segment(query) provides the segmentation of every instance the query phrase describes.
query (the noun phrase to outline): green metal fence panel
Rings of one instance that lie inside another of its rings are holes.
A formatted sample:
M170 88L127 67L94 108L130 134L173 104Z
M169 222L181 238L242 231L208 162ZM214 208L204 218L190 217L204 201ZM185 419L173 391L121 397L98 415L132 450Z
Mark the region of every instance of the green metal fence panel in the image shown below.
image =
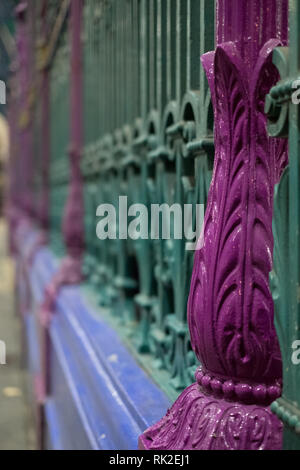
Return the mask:
M185 249L186 240L171 240L128 239L119 235L128 228L135 217L129 214L126 227L117 220L116 239L99 240L96 236L96 211L99 204L113 204L118 213L120 197L126 197L128 206L137 203L150 208L151 204L200 204L205 205L213 167L213 114L207 82L200 63L200 55L214 48L214 2L206 0L143 0L109 1L89 0L84 7L84 106L85 144L82 170L84 178L85 224L87 246L84 267L90 293L102 307L102 311L118 330L138 359L172 399L192 381L196 362L190 344L186 316L186 308L193 261L193 252Z
M64 242L62 236L62 227L64 208L66 203L69 178L69 170L68 147L70 135L69 134L69 121L70 108L69 99L70 77L70 43L68 39L68 32L67 25L65 25L60 35L56 53L53 60L50 73L50 144L51 148L50 165L50 243L55 253L59 256L64 255Z
M300 330L299 291L300 271L299 232L300 222L299 187L300 167L299 158L300 152L299 141L299 105L291 99L295 88L293 82L299 78L300 62L300 6L297 0L289 0L290 27L289 48L279 48L274 52L273 60L279 71L281 79L277 86L272 89L266 101L266 111L269 117L269 135L288 137L289 141L289 163L275 191L273 231L274 235L274 266L270 278L275 308L275 318L277 331L280 343L283 363L283 386L282 397L272 404L272 409L284 423L284 449L300 449L300 403L299 394L300 372Z
M193 264L193 251L187 250L187 237L177 240L175 233L184 229L183 224L171 227L170 238L163 239L161 229L157 237L151 237L151 207L155 205L171 207L171 222L178 207L182 210L185 204L206 206L214 163L213 112L209 88L200 61L201 54L214 49L215 2L211 0L87 0L84 4L82 39L83 49L84 101L83 105L84 145L81 167L84 184L85 228L86 246L83 269L86 281L83 287L97 305L99 313L114 326L139 362L172 400L193 381L197 361L191 347L186 315L186 309ZM50 191L50 244L58 256L75 252L75 266L79 267L83 244L80 225L71 225L73 214L81 216L81 176L76 165L80 158L81 134L80 123L70 117L71 99L79 92L81 84L81 62L75 60L81 22L81 2L48 0L46 14L41 14L44 7L33 1L19 5L20 90L15 86L15 107L12 111L13 135L19 135L17 142L12 142L14 155L22 150L24 157L18 161L12 186L13 200L47 232L48 222L42 225ZM284 422L284 448L300 450L300 313L299 309L300 257L300 231L299 94L293 95L300 82L300 3L296 0L289 0L290 20L289 47L276 48L272 57L281 79L267 96L265 105L270 136L289 138L289 163L286 168L285 140L275 165L285 169L275 190L273 228L274 238L274 263L270 279L283 364L283 395L272 404L272 411ZM274 2L272 13L279 39L283 36L280 25L286 23L283 2ZM108 237L98 240L97 226L113 206L116 222L106 227ZM225 7L219 14L227 31L243 10L229 11L232 5ZM146 207L148 226L143 228L136 220ZM71 52L69 28L71 10L73 15L73 46ZM256 26L262 28L267 16L262 9ZM68 284L69 273L63 275L58 284ZM48 154L47 129L50 123L50 159ZM195 229L196 219L193 213L189 228ZM80 269L71 284L81 281ZM245 3L250 12L254 3ZM50 84L50 99L48 104L48 79ZM48 183L48 164L50 160L50 178ZM135 213L127 210L135 204Z

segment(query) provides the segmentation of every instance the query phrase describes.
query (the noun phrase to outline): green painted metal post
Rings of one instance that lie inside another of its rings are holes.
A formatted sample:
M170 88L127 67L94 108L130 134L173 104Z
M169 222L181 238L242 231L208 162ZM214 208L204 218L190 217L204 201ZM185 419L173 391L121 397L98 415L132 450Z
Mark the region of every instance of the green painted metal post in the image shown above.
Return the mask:
M300 264L300 144L299 134L300 124L299 104L294 103L292 99L292 93L297 89L293 87L293 82L299 78L300 68L300 6L298 0L289 0L289 48L280 48L275 51L273 57L273 62L277 66L281 79L277 86L272 89L266 101L266 109L269 119L268 127L270 135L288 137L289 145L289 163L275 191L273 230L274 236L274 266L270 279L275 307L276 326L281 348L283 367L283 386L282 397L272 404L272 410L284 422L284 449L300 449L300 399L299 395L300 373L300 308L299 304Z

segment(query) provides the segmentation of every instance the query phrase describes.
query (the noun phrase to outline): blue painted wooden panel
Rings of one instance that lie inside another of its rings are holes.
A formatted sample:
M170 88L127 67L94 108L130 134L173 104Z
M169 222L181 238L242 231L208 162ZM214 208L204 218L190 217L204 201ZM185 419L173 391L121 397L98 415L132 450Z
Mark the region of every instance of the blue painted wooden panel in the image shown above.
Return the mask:
M95 312L78 287L64 288L58 298L56 311L50 329L51 346L50 351L50 394L45 403L45 425L46 447L51 449L137 449L137 440L142 431L162 416L169 406L169 400L140 367L122 343L115 331L102 320L99 312ZM38 365L36 354L40 357L34 311L40 305L45 287L55 272L56 266L55 260L47 249L42 249L36 256L29 275L32 298L32 312L26 316L28 343L31 344L29 357L31 371L36 372Z

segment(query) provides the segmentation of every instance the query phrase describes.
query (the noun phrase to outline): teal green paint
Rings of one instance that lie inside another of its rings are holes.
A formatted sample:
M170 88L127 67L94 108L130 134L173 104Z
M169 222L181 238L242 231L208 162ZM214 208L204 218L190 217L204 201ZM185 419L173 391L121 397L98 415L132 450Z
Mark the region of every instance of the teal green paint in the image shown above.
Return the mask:
M64 241L62 238L62 231L63 211L68 193L69 171L68 144L69 146L69 115L70 111L69 98L70 66L68 32L66 26L62 33L56 54L52 65L50 77L50 128L51 148L50 181L50 243L56 255L63 256L64 252Z
M208 88L199 55L211 49L214 39L214 11L209 0L129 0L117 6L115 1L102 2L91 0L84 6L84 106L85 148L81 166L84 180L86 251L83 266L89 290L103 315L107 317L143 366L173 400L178 392L194 381L196 362L190 343L187 324L186 309L194 254L185 250L185 241L173 240L97 240L96 235L96 207L102 203L114 205L118 214L118 196L128 196L128 205L139 203L149 208L151 203L205 204L211 178L213 159L213 119Z
M270 276L270 280L275 307L275 317L276 327L280 343L283 363L283 388L282 397L272 404L272 409L284 423L284 449L300 449L300 398L299 394L300 378L300 366L292 363L293 342L300 339L300 311L299 307L300 265L300 189L299 185L300 175L299 105L292 104L291 98L291 82L299 76L300 64L300 3L296 0L290 0L290 25L289 50L283 47L275 51L273 60L281 75L281 80L277 86L272 89L266 103L266 109L269 119L268 129L272 136L288 136L289 142L289 166L285 171L275 191L273 231L274 235L274 267Z

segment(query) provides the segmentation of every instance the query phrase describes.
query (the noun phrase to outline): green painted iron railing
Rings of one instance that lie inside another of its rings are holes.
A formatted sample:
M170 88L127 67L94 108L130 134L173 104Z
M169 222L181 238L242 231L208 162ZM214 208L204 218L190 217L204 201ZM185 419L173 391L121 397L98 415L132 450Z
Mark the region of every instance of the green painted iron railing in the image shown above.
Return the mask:
M98 205L111 203L118 209L119 196L127 196L129 205L133 203L150 204L196 203L205 204L212 172L213 160L213 116L207 82L200 64L200 55L214 48L214 2L206 0L146 0L106 1L91 0L85 3L83 36L84 46L84 112L85 144L82 168L84 183L86 250L84 269L89 290L108 318L120 332L141 363L158 382L163 385L172 399L193 380L195 360L190 344L186 316L186 307L194 253L185 249L185 240L98 240L96 236L96 210Z
M139 203L148 207L152 204L206 204L214 160L213 114L209 89L200 61L201 54L214 49L215 2L211 0L87 0L84 4L82 40L83 48L84 98L83 120L84 126L84 146L81 167L84 182L85 226L86 249L84 259L85 289L98 306L98 310L118 331L141 364L173 400L193 380L196 362L190 343L186 317L186 308L194 253L185 249L186 240L116 239L99 240L96 235L97 207L101 204L113 204L118 214L119 196L126 196L128 204ZM43 198L42 191L49 188L44 179L42 161L47 145L43 144L42 115L48 115L38 98L32 95L33 89L41 87L34 66L34 43L40 36L47 40L47 60L39 70L50 77L50 243L57 256L63 255L67 244L63 239L62 219L69 210L65 225L69 223L80 197L77 192L80 185L77 169L81 136L77 136L75 148L67 148L78 128L70 125L70 89L78 91L78 64L73 58L73 82L70 75L69 1L48 0L45 32L38 18L43 16L38 2L29 2L32 18L24 30L26 11L19 10L20 29L24 29L23 39L30 53L19 75L25 83L19 105L14 111L22 138L16 147L26 141L26 156L16 167L15 189L18 196L15 200L32 216ZM290 22L289 47L275 49L273 60L282 79L266 98L266 111L269 117L269 135L289 137L289 164L276 188L273 225L274 241L274 266L270 278L283 363L283 396L272 404L272 409L285 424L285 448L300 448L300 405L298 389L300 365L291 359L300 340L299 315L300 247L299 166L299 104L292 103L293 81L299 79L300 61L299 45L300 7L298 0L290 0ZM73 180L75 197L70 211L65 203ZM23 195L35 194L35 203L21 201ZM25 167L28 162L34 164L34 180ZM76 239L81 227L74 236L80 256L82 243ZM28 141L30 125L34 133L34 142ZM70 179L69 160L76 162ZM123 228L116 225L117 234ZM27 76L26 66L32 73Z
M62 256L64 252L64 242L62 236L62 225L64 209L67 196L69 177L69 161L68 157L69 131L69 112L70 64L70 43L69 43L67 26L65 26L60 36L59 41L58 48L51 67L50 78L50 144L51 150L50 163L50 242L53 249L57 255Z
M300 6L298 0L289 0L289 20L290 26L289 47L276 49L273 54L273 61L279 71L281 80L270 92L266 101L266 111L269 117L268 129L271 136L289 137L289 164L285 170L275 191L273 228L274 240L274 266L270 276L270 280L275 308L275 321L281 349L283 365L283 388L282 397L272 404L272 410L284 422L284 448L289 450L300 449L300 400L299 396L300 370L300 318L299 301L300 265L299 238L300 216L299 193L300 169L299 156L300 152L299 141L299 104L293 103L292 96L297 87L293 85L294 81L299 80L300 62L300 43L299 39L300 23Z

